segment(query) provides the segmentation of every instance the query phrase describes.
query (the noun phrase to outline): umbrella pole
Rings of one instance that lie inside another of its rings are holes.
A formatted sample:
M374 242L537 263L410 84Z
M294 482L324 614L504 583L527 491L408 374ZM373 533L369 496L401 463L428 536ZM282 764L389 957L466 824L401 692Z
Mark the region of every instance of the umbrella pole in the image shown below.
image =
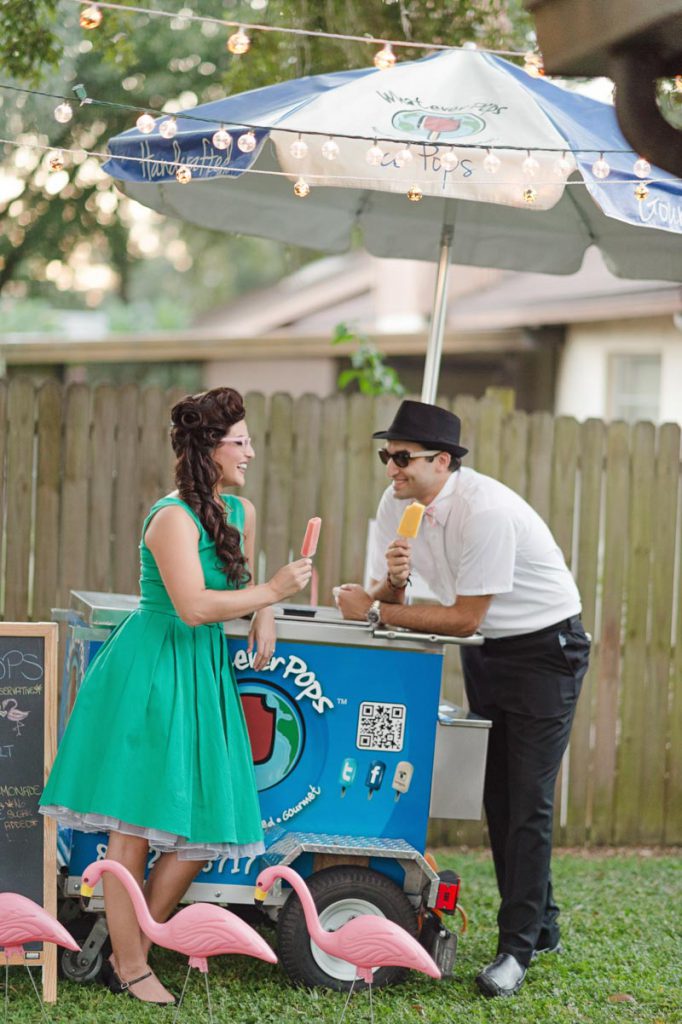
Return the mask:
M444 334L447 302L447 277L450 261L454 229L453 224L443 224L440 254L437 271L433 310L428 341L421 398L421 402L433 404L436 400Z

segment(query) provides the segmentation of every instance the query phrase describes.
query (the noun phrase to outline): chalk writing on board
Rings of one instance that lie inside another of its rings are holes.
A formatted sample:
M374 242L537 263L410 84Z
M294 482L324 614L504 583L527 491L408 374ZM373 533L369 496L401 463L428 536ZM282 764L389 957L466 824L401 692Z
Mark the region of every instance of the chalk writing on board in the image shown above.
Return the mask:
M17 649L11 649L0 654L0 681L11 681L18 682L22 680L31 682L35 682L43 678L44 670L39 658L35 654Z

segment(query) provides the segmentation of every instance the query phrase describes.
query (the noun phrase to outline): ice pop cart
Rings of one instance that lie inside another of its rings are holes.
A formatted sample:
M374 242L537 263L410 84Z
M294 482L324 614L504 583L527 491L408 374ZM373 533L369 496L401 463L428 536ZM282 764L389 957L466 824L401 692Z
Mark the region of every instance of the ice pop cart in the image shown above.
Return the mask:
M204 865L184 898L252 908L256 876L266 864L289 864L307 880L325 928L333 930L358 913L385 915L421 937L448 976L454 963L457 936L442 924L441 913L455 910L458 892L457 877L441 878L424 854L429 816L479 819L489 722L467 718L439 703L444 644L480 642L480 638L457 640L343 621L336 609L283 606L277 611L278 649L267 667L256 672L246 648L249 620L236 620L225 625L250 735L266 839L266 854L254 859L220 859ZM63 732L86 668L113 628L137 606L137 597L73 591L71 610L54 615L66 620L67 641L59 713L59 736ZM353 967L324 953L309 940L299 900L281 883L272 889L263 909L277 925L279 958L291 978L306 984L345 988L353 979ZM90 862L105 855L107 834L60 830L59 845L64 919L77 913L81 873ZM65 954L61 965L68 978L91 981L99 971L106 934L102 900L95 895L81 954ZM377 985L395 981L400 972L392 967L377 971Z

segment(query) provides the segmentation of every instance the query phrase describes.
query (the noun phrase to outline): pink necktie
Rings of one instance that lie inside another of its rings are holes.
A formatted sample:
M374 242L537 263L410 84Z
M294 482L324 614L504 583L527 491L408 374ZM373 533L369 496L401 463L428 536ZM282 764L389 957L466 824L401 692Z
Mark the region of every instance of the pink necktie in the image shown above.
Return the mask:
M438 521L436 515L433 505L429 505L424 512L424 517L428 523L432 526L438 525Z

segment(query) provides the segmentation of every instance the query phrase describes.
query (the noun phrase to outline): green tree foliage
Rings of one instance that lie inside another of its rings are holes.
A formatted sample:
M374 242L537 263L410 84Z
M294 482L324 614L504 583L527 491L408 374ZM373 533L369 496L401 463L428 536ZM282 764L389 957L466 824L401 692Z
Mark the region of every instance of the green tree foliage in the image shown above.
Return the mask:
M148 230L138 221L132 226L131 205L83 150L105 153L107 138L134 125L135 111L73 101L74 118L61 126L52 117L57 98L29 96L0 88L0 130L1 138L26 141L24 149L5 145L0 166L0 294L4 297L31 295L47 298L56 305L74 303L72 284L77 268L110 268L114 278L83 291L83 304L97 305L112 287L124 302L164 295L198 312L252 286L266 284L311 257L270 242L223 235L150 215ZM30 85L60 96L72 96L73 85L83 83L89 97L154 110L176 112L225 95L301 75L368 65L374 50L365 44L253 31L251 52L238 58L225 47L228 30L220 26L104 9L102 26L86 32L78 24L80 6L71 0L4 0L0 6L0 61L5 73L0 85ZM192 11L200 15L333 32L355 33L456 44L472 38L484 46L523 47L530 25L519 0L408 0L368 4L361 0L287 0L253 5L236 0L204 0ZM34 142L66 151L65 168L56 174L49 171L49 154L28 147ZM158 9L179 10L177 0L166 0ZM421 51L407 50L400 59L420 57Z

